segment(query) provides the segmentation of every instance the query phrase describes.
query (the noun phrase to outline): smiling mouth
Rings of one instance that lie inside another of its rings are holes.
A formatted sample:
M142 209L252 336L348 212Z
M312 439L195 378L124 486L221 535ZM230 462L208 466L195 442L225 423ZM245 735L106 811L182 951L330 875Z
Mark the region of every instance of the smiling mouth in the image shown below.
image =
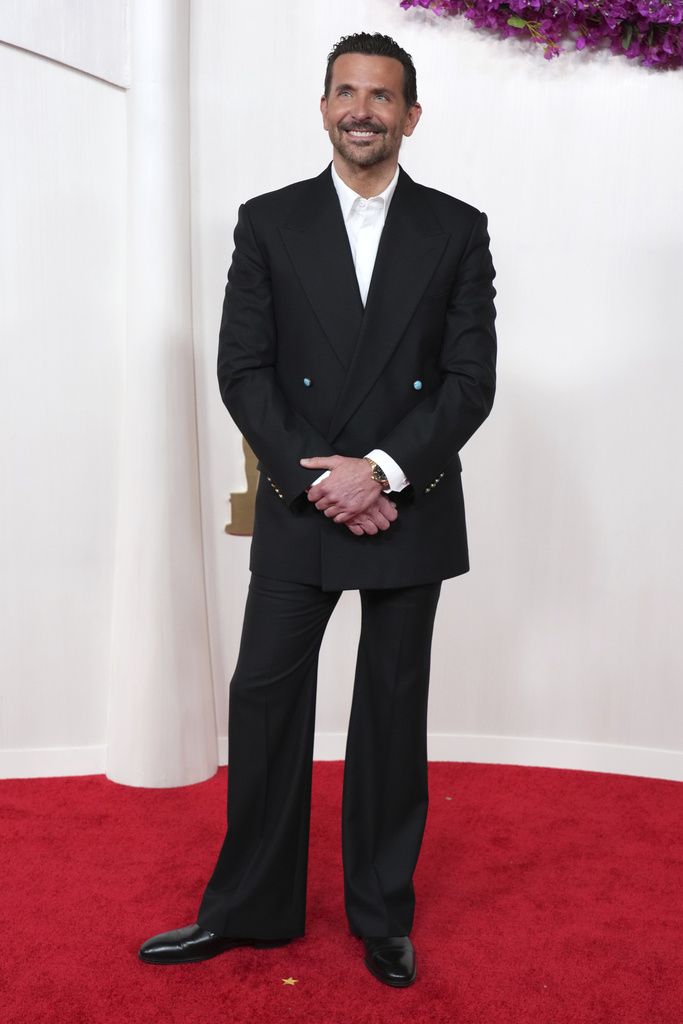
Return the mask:
M342 130L352 138L362 140L372 139L378 137L381 133L375 130L361 129L352 129L346 128Z

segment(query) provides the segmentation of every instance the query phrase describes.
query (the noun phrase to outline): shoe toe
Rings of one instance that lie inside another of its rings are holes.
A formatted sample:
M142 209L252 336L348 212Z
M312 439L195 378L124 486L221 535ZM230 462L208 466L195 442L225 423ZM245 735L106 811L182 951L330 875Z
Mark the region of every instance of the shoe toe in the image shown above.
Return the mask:
M416 961L414 949L409 937L401 937L375 938L365 938L366 956L365 961L368 968L374 976L384 983L396 987L402 987L412 984L416 976Z
M156 963L175 962L179 959L193 959L195 954L201 953L205 956L208 948L216 938L212 933L201 929L197 924L193 924L158 934L145 941L140 948L139 953L140 959Z

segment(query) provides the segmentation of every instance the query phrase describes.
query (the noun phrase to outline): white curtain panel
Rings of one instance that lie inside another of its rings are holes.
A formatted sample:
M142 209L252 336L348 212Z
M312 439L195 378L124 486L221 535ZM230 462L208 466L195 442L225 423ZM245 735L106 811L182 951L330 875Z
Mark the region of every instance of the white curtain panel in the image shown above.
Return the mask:
M199 493L192 324L190 243L190 185L188 85L189 0L144 0L132 6L132 88L128 94L128 184L127 325L112 635L112 669L107 716L106 773L116 781L149 786L173 786L199 781L216 771L217 753L204 586Z

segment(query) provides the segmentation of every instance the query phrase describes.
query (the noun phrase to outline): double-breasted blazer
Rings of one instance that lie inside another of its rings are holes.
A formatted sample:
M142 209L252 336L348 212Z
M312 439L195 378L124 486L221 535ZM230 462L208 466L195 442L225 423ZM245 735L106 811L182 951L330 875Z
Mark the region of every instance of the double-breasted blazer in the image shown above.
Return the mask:
M459 451L490 413L494 396L496 355L494 267L490 253L486 214L451 196L417 184L401 169L383 229L364 309L341 209L329 166L319 176L249 200L240 207L223 308L218 351L218 378L223 402L257 457L260 472L249 568L262 575L321 586L325 590L399 587L441 580L468 571L469 565ZM375 448L384 450L401 466L411 486L393 495L399 516L387 531L360 537L324 516L306 497L306 489L320 473L300 467L299 458L337 454L360 457Z

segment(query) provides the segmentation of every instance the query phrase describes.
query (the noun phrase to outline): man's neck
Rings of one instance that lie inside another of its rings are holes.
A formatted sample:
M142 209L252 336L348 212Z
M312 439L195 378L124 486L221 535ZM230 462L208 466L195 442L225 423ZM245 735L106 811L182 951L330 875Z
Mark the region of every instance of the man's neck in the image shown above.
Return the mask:
M367 199L381 194L387 187L391 181L396 171L397 160L390 165L385 162L368 167L364 167L349 163L335 151L333 157L334 167L339 176L346 185L359 195Z

